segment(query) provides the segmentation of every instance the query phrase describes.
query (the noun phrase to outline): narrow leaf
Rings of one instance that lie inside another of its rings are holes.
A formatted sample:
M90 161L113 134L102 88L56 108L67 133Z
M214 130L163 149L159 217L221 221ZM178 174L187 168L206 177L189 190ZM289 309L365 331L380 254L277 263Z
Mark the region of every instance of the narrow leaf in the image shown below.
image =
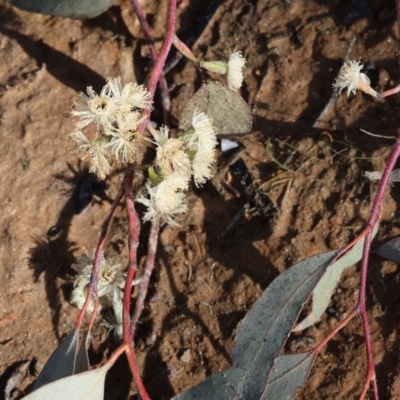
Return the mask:
M252 118L250 109L240 95L219 82L210 80L198 90L192 98L187 103L182 111L179 124L179 128L183 130L188 130L192 125L192 117L195 110L206 113L212 120L218 135L237 135L246 133L250 131L252 127Z
M306 380L316 355L315 353L302 353L300 354L284 355L277 358L271 371L268 381L266 390L260 400L290 400L294 398L296 394L296 388L302 386Z
M313 291L312 309L310 313L303 321L296 325L293 329L294 332L303 330L313 325L320 320L321 317L327 308L331 299L334 290L344 270L361 260L364 246L365 238L356 243L351 250L350 250L328 267L326 271L318 283ZM376 225L372 235L375 236L378 229L378 225Z
M79 331L75 328L64 340L60 345L53 353L48 360L36 381L32 389L36 390L42 386L62 378L69 376L73 374L75 361L79 337Z
M90 366L88 356L87 345L89 337L89 332L85 332L87 333L85 334L78 352L76 358L74 370L74 374L77 374L88 371L90 370Z
M372 251L376 254L377 254L383 258L387 259L396 263L400 264L400 237L396 237L384 243L377 248Z
M104 383L106 374L110 366L107 364L101 368L64 378L43 386L39 389L24 397L22 400L74 400L103 400L104 396Z
M236 387L241 376L243 375L244 371L237 368L232 367L228 369L210 376L199 384L188 390L173 397L171 400L226 400L233 399L236 392Z
M115 0L82 0L78 1L74 0L7 0L13 5L21 9L28 11L39 13L75 18L92 18L100 14L112 6Z
M337 251L317 255L304 260L294 265L276 278L255 303L242 322L236 336L232 352L234 366L246 370L238 383L237 394L233 399L258 400L266 389L266 381L275 359L279 354L302 308L318 281L326 270Z

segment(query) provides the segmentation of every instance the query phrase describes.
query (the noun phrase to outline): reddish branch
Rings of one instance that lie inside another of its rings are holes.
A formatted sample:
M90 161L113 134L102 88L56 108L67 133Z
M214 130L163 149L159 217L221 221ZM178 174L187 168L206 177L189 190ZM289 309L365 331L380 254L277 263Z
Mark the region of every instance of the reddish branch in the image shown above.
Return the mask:
M158 241L159 227L159 221L157 220L152 223L150 235L149 240L148 253L144 273L142 277L142 281L140 287L139 293L136 300L135 310L131 320L130 333L130 339L133 343L138 322L144 307L145 300L148 290L149 283L155 264L155 259Z
M161 49L159 53L150 75L147 87L151 95L151 99L153 99L158 82L163 71L164 66L172 44L174 39L175 34L176 14L176 0L169 0L168 15L167 32ZM142 133L143 132L149 120L150 116L150 110L146 109L144 112L145 119L142 123L139 129Z
M138 230L138 222L137 215L135 210L132 183L133 181L134 171L131 165L129 165L125 177L125 190L126 206L128 218L129 236L128 244L129 248L129 261L123 299L123 342L126 346L126 355L139 392L143 399L150 399L146 391L141 378L132 342L129 335L130 319L130 308L132 283L137 270L137 248L139 243Z
M133 169L130 165L125 176L125 190L126 206L128 218L129 238L128 242L129 250L129 261L125 285L123 303L123 338L124 342L129 343L130 341L129 333L130 317L130 307L132 283L137 270L137 248L139 243L138 232L138 222L137 215L135 211L132 182L134 173Z
M146 39L150 54L154 64L157 60L158 54L153 37L152 35L144 13L138 0L132 0L132 4L135 12L138 18L143 33ZM163 72L160 73L159 80L159 85L161 93L161 97L163 108L164 124L169 125L171 107L171 103L169 95L167 83Z
M372 237L372 229L378 222L381 216L381 211L385 190L390 180L390 176L400 155L400 130L399 128L397 135L396 143L389 157L373 203L371 214L368 224L370 231L365 238L361 271L359 300L358 298L357 310L361 315L363 322L364 332L366 344L367 358L367 375L365 384L360 399L363 399L370 385L371 379L374 393L374 399L378 400L378 394L373 357L371 339L370 335L368 319L365 302L366 298L366 283L367 277L369 256Z
M126 199L129 227L129 263L123 301L123 341L127 348L126 353L131 370L138 388L139 393L144 400L150 399L146 391L142 382L134 350L133 336L136 325L135 322L132 323L132 336L130 332L130 306L132 282L137 269L137 258L136 251L139 243L137 227L137 217L134 206L134 201L132 189L133 173L131 165L127 171L125 179ZM164 66L174 38L175 33L176 13L176 0L170 0L168 8L168 19L166 36L159 54L154 53L156 60L150 75L148 83L148 90L153 101L156 87L162 75ZM152 233L150 237L149 254L145 275L154 268L154 261L158 237L158 224L153 224ZM141 294L138 306L136 308L133 320L137 322L144 305L139 305L143 302L147 292L148 282L145 277L145 282L141 287ZM151 110L148 109L144 111L145 119L139 129L143 133L149 119ZM146 22L145 27L149 38L150 33ZM140 22L145 21L143 14ZM134 6L139 4L133 0ZM139 10L140 6L135 9Z
M110 221L116 209L124 194L124 188L122 184L114 201L111 206L110 210L101 227L101 231L97 247L95 253L93 264L92 272L87 296L85 303L80 313L76 322L75 326L79 329L81 325L90 301L93 299L95 302L95 311L97 308L98 302L97 287L99 275L100 264L106 237Z
M370 332L366 307L366 298L367 278L369 258L372 236L372 231L381 218L381 212L385 191L390 180L390 176L400 155L400 130L399 128L396 142L389 157L376 194L374 200L369 220L367 226L363 231L352 243L352 245L365 238L362 261L360 281L360 288L358 300L356 306L338 325L313 351L317 353L345 326L359 313L362 319L366 346L367 364L366 378L364 384L362 392L359 398L360 400L364 399L367 392L371 384L373 390L374 400L379 400L376 378L375 377L375 370ZM340 251L340 256L344 253ZM346 250L350 247L347 245Z

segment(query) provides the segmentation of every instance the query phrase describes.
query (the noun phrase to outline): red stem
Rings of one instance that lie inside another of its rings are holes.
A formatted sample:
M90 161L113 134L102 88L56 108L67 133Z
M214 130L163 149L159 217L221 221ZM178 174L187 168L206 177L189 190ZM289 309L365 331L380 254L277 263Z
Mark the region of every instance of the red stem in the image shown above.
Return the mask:
M369 325L365 302L366 298L366 290L369 256L372 237L372 229L378 222L381 216L381 211L385 190L390 180L390 175L394 168L400 153L400 131L399 129L396 141L388 160L383 174L374 200L370 217L368 223L370 229L365 238L361 270L360 283L360 289L358 301L356 308L361 315L363 322L367 356L367 374L363 390L360 399L363 399L369 387L372 379L373 392L375 400L378 400L378 394L377 385L375 377L375 371Z
M137 359L136 361L136 356L132 347L132 346L128 345L126 349L126 353L129 364L135 381L137 386L138 391L142 400L151 400L148 394L147 393L145 388L141 379L140 372L138 368Z
M138 222L137 215L135 211L132 184L134 172L131 166L128 166L127 172L125 178L125 191L126 205L128 217L129 235L129 262L124 290L123 305L123 341L130 344L129 330L130 318L130 308L132 284L137 268L137 248L139 243L138 232Z
M398 30L400 34L400 0L396 0L396 10L397 14ZM398 56L399 68L400 66L400 47L399 45L398 52Z
M124 194L124 189L122 184L114 201L111 206L110 210L101 227L101 231L93 262L93 266L87 297L83 307L81 311L75 324L76 328L80 328L82 324L87 308L91 299L93 298L95 302L98 302L97 289L97 285L99 277L99 273L100 265L101 258L110 221L116 209Z
M400 155L400 129L396 141L396 142L389 157L376 194L374 200L369 220L367 226L359 236L346 246L346 250L364 237L365 237L361 269L360 282L360 291L356 307L352 310L346 318L340 322L336 328L315 348L314 352L317 353L324 347L326 343L334 337L338 331L342 329L355 315L360 314L362 319L366 346L367 360L367 368L365 382L359 400L363 400L369 388L372 380L372 385L374 400L379 400L376 378L375 377L375 370L370 332L366 307L366 299L367 277L369 256L372 238L372 232L374 227L379 222L381 215L381 210L386 188L390 180L390 176ZM343 254L342 250L339 255Z
M125 177L125 191L126 205L128 217L129 237L128 246L129 244L129 261L123 299L123 343L127 345L126 349L126 353L133 376L142 399L150 399L143 384L140 373L129 332L130 322L130 310L132 283L137 270L137 248L139 244L138 229L138 222L137 215L135 210L132 184L134 173L132 166L129 164Z
M107 362L110 366L112 366L122 353L127 351L128 346L124 343L122 343L115 351Z
M157 59L154 65L150 75L147 87L153 100L156 88L156 87L163 70L165 63L175 36L176 10L176 4L177 0L169 0L167 30L165 38ZM142 123L139 128L140 132L144 132L145 129L150 116L150 109L145 109L144 112L145 119Z
M199 61L194 55L187 45L178 38L176 34L175 33L173 44L176 49L183 55L190 60L196 63L200 62Z
M157 60L158 54L153 37L146 19L145 15L139 2L139 0L132 0L132 4L135 12L138 18L143 33L146 39L150 54L154 64ZM169 126L171 106L171 103L169 95L168 87L163 70L159 77L159 83L161 94L161 98L163 106L163 110L164 124Z
M335 328L336 329L332 330L328 336L324 338L324 340L312 351L317 354L318 354L321 350L336 334L338 332L352 320L357 314L357 309L355 308L349 313L347 317L342 320Z
M159 227L159 220L157 220L152 222L150 235L149 240L148 253L146 263L138 296L137 295L135 310L131 321L130 330L130 339L133 343L138 322L144 307L145 300L148 290L149 283L155 264L155 259L158 241Z
M400 93L400 85L397 85L397 86L384 92L378 94L378 99L384 99L382 98L387 97L398 93L399 91Z

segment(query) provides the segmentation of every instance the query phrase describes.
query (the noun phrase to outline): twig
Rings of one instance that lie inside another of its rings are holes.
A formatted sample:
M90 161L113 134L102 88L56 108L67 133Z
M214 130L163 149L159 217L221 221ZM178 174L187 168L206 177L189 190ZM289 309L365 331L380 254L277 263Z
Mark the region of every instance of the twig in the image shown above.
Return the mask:
M161 49L159 53L150 75L147 87L150 94L151 99L154 99L155 90L160 77L163 72L163 68L165 64L168 55L175 36L176 10L176 4L177 0L169 0L167 30L165 38ZM145 118L138 130L143 133L149 120L151 109L145 109L143 114Z
M137 248L139 244L138 231L138 220L134 205L134 201L132 189L132 185L134 172L132 166L129 164L125 178L125 189L126 205L128 217L129 235L129 263L125 285L123 300L123 342L127 345L126 352L127 358L133 375L139 392L143 399L150 399L146 391L140 376L135 354L129 331L130 319L130 308L132 283L137 269Z
M373 229L379 221L381 217L381 209L386 188L390 180L390 176L400 155L400 131L399 129L396 141L388 160L374 200L368 224L361 234L350 243L343 248L331 262L332 263L351 248L359 241L365 238L362 261L360 280L360 288L358 300L356 306L345 319L341 321L335 329L315 348L314 352L318 353L326 343L353 318L359 313L362 319L366 346L367 360L367 367L366 376L362 392L358 400L363 400L372 382L373 395L374 400L379 400L376 378L375 377L375 370L370 332L366 307L366 288L369 256Z
M360 132L361 131L364 133L373 137L375 137L379 138L395 140L396 138L397 137L390 136L386 136L374 134L365 130L360 128Z
M383 98L396 94L400 92L400 84L395 87L386 91L379 93L379 99Z
M144 303L148 290L150 278L152 274L155 264L155 259L158 241L159 229L159 219L152 222L150 235L149 240L148 253L142 280L136 302L134 313L131 320L130 329L130 339L133 343L138 322L144 307Z
M95 302L98 302L97 289L97 285L99 277L100 262L102 255L109 224L114 213L119 203L124 195L124 188L122 184L116 197L112 204L109 212L103 223L102 223L100 235L93 263L93 267L86 300L82 309L75 324L76 328L79 329L80 328L88 306L92 298Z
M153 37L141 6L138 0L132 0L132 4L135 12L138 18L142 30L147 42L149 49L150 55L154 63L156 62L158 55L157 49L156 49ZM159 83L161 94L161 99L163 107L163 114L164 124L168 126L170 121L171 103L168 88L164 73L162 71L159 77Z
M397 136L396 142L390 155L377 191L372 208L371 215L368 224L371 230L366 236L364 245L361 272L359 298L357 306L357 310L361 315L363 322L364 332L366 344L367 358L367 375L363 391L360 399L364 398L365 394L369 387L371 380L374 394L374 399L378 400L378 393L375 372L370 334L365 302L366 296L366 284L370 249L372 237L372 230L381 217L381 211L385 190L390 180L390 176L399 157L400 153L400 131L399 129Z

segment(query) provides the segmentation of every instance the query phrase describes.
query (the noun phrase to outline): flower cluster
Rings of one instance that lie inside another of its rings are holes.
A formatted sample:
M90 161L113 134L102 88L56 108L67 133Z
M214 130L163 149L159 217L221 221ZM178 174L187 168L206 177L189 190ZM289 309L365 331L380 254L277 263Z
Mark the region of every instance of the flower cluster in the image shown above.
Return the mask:
M146 196L142 196L136 199L147 207L147 211L144 216L144 221L162 219L170 224L174 224L173 216L187 210L186 192L192 175L197 186L204 184L212 175L212 168L214 161L215 148L217 143L216 132L209 117L204 113L199 113L195 110L192 119L192 127L179 138L169 138L169 129L163 126L159 131L149 128L157 147L156 152L155 166L149 169L149 179L146 184Z
M227 74L227 79L229 88L236 91L242 86L243 80L243 71L245 67L246 61L241 52L239 51L235 51L230 53L229 61L227 62L219 61L201 62L200 66L212 72L217 73L223 75Z
M368 94L374 97L377 97L377 92L371 88L369 79L364 73L360 73L364 66L358 61L347 61L342 67L336 80L332 87L339 88L339 94L343 89L347 88L347 97L351 94L355 94L358 89L363 91Z
M126 274L123 272L119 265L107 262L105 258L101 257L99 269L99 277L97 291L100 301L100 308L107 308L112 307L115 295L121 299L122 290L124 286ZM77 273L74 282L74 288L71 295L71 303L81 309L85 303L91 277L93 264L93 260L85 253L80 259L77 264L73 264L72 267ZM92 314L94 305L92 300L88 308L88 312Z
M98 285L97 292L99 299L99 310L106 310L106 317L105 326L110 330L114 330L115 339L118 341L122 338L122 315L123 305L122 303L123 289L125 285L126 274L119 265L111 262L102 256L100 260ZM85 303L88 292L93 266L93 259L85 252L76 264L71 265L77 274L74 280L74 288L71 294L70 302L78 308L82 309ZM94 307L94 303L91 299L87 309L88 313L93 313ZM132 285L140 284L142 279L140 278L133 281Z
M90 171L96 174L103 180L110 171L113 161L118 165L134 162L137 157L139 148L143 141L143 137L138 131L138 127L144 121L143 110L151 108L150 96L145 88L135 83L129 83L122 86L120 77L108 79L106 84L98 96L91 87L87 87L87 95L80 93L82 101L75 104L76 108L72 113L80 119L71 135L77 144L76 151L82 154L83 158L90 157ZM81 130L93 123L97 129L97 137L91 142Z

